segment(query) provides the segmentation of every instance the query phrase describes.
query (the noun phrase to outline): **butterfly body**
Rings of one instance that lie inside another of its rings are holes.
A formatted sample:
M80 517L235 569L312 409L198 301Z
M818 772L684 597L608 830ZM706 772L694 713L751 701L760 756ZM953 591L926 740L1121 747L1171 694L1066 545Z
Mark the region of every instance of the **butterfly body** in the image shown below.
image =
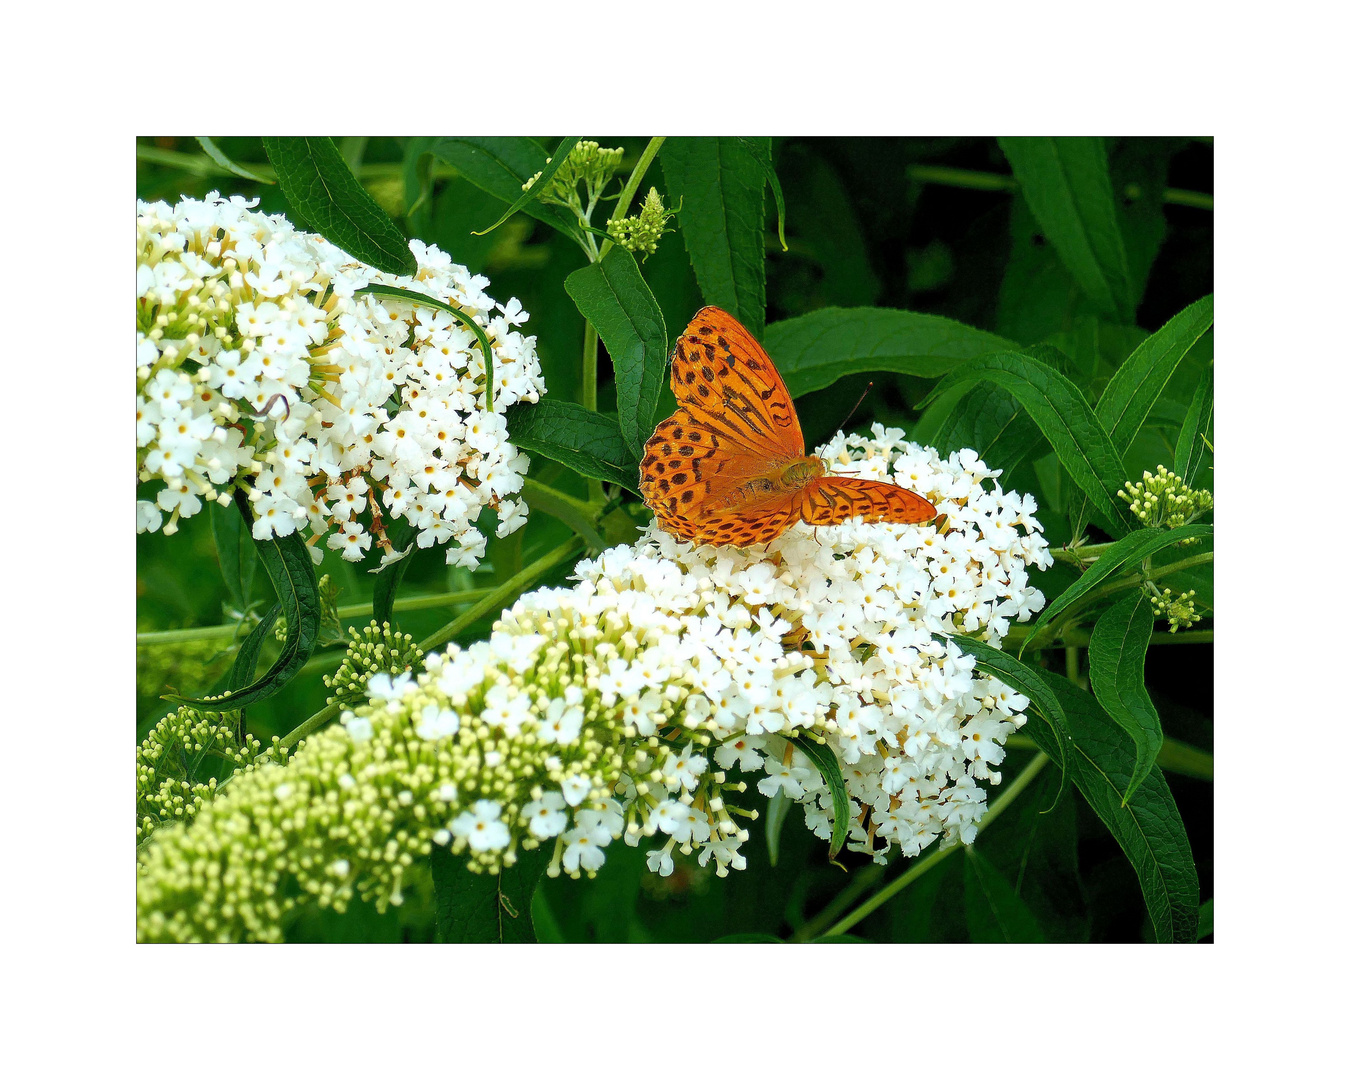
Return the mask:
M813 525L837 524L856 518L866 521L921 522L936 517L936 509L926 499L899 486L879 481L829 476L821 458L807 454L792 399L768 355L738 321L716 307L706 307L697 312L677 342L671 358L671 384L680 408L658 426L644 447L640 491L664 529L695 543L748 545L774 539L797 520Z

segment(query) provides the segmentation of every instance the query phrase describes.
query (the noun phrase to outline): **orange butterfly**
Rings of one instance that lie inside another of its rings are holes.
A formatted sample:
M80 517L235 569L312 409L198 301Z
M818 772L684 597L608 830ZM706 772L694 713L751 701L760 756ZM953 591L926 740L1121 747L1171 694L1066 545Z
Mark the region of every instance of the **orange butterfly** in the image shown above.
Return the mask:
M728 313L710 305L697 312L677 342L672 355L671 385L680 407L654 430L641 461L640 491L663 529L695 543L749 545L774 539L799 519L810 525L834 525L857 518L865 522L919 523L935 518L936 508L924 498L895 484L829 475L819 457L804 455L804 440L790 394L767 354L750 333Z

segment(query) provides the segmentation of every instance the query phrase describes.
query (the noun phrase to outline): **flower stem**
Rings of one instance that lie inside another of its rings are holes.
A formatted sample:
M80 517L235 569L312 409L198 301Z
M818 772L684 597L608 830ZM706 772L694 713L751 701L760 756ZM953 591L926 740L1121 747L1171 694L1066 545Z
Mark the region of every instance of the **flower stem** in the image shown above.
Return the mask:
M609 220L617 220L625 216L651 163L655 158L665 140L665 137L653 137L650 141L635 165L620 195ZM611 241L605 240L601 246L598 254L602 259L613 245Z
M954 844L948 848L937 850L918 862L893 882L875 894L853 911L828 928L822 936L833 936L846 932L901 891L906 888L963 845ZM1049 761L1047 754L1039 753L990 806L980 823L981 832L989 826L1031 783ZM806 933L812 927L809 923L794 939L808 940L816 935Z

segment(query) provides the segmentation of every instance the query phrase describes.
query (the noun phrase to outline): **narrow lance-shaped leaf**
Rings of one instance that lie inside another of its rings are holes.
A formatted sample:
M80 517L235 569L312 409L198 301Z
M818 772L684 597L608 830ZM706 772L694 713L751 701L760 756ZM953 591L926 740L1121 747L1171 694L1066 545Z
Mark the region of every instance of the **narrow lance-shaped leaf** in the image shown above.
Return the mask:
M831 794L833 817L829 854L831 861L841 851L846 841L850 826L849 799L838 760L832 749L804 736L789 736L786 740L813 762L826 782Z
M1012 395L1001 387L988 383L979 383L965 394L943 421L929 443L943 455L969 447L978 449L981 459L992 467L1002 469L1005 475L1026 457L1039 455L1047 445L1036 424Z
M252 539L243 525L243 518L234 507L212 502L210 512L212 531L223 579L233 604L239 613L245 612L252 598L252 588L257 562L256 552Z
M1144 662L1154 622L1151 604L1142 591L1133 590L1110 608L1097 621L1089 642L1089 664L1092 686L1099 703L1108 715L1130 735L1136 746L1136 763L1122 801L1129 801L1156 760L1163 741L1161 720L1144 686Z
M1042 675L1066 710L1072 739L1067 761L1060 756L1057 741L1045 722L1033 714L1024 729L1055 763L1068 771L1071 779L1122 848L1137 874L1155 932L1159 942L1195 942L1198 919L1198 877L1186 830L1161 770L1154 764L1127 804L1122 801L1134 771L1135 747L1125 732L1110 720L1093 697L1065 679L1048 671Z
M1121 535L1132 530L1116 494L1123 489L1126 477L1118 452L1077 386L1048 364L1024 353L1006 352L972 361L946 376L920 404L919 409L953 389L988 380L1008 390L1022 404L1044 434L1069 475Z
M1214 374L1212 366L1205 370L1196 389L1181 428L1175 453L1174 470L1180 479L1189 486L1196 486L1205 447L1204 442L1212 422L1214 399Z
M1122 566L1142 564L1143 560L1168 547L1193 537L1205 537L1213 535L1213 525L1191 524L1170 530L1152 528L1139 530L1118 540L1100 554L1083 575L1044 609L1032 627L1019 652L1024 653L1040 635L1053 625L1056 618L1071 605L1091 592Z
M474 318L458 308L442 300L417 291L383 284L371 284L355 291L356 295L369 294L388 299L405 301L415 305L419 304L449 313L474 334L478 341L484 362L485 380L485 410L493 412L493 354L491 343L484 330Z
M999 139L1024 196L1040 226L1069 271L1095 307L1123 322L1133 321L1135 292L1127 253L1119 222L1103 140L1095 137L1018 137Z
M779 242L784 252L789 250L785 235L786 207L780 183L773 165L770 153L760 140L742 137L738 140L759 164L771 188L775 201L777 213Z
M297 531L289 535L255 541L260 559L271 579L287 623L287 637L277 659L269 670L255 682L209 700L187 698L177 695L164 695L167 699L178 703L215 710L240 709L274 695L294 677L313 653L317 641L321 614L316 575L308 548ZM247 495L238 489L234 496L247 523L252 524Z
M198 136L196 140L210 159L216 164L227 170L232 174L248 180L271 185L277 181L253 172L237 164L225 154L211 138Z
M766 811L765 836L770 866L774 867L778 866L781 832L789 810L792 804L780 787L770 800Z
M602 260L571 273L563 284L584 317L594 325L614 364L619 424L632 455L640 458L644 445L654 429L668 361L667 333L663 315L631 252L616 246Z
M372 619L378 625L393 622L393 605L396 593L417 551L415 542L416 530L408 521L399 521L390 541L395 552L407 552L400 558L379 568L375 573L375 581L372 600Z
M757 338L762 338L765 318L764 171L743 140L733 137L670 137L662 146L660 158L670 198L681 206L679 228L705 303L722 307L738 319Z
M573 147L580 141L578 137L566 137L561 140L537 178L524 189L500 218L485 229L475 232L474 235L484 235L494 230L513 215L540 197L552 178L565 161Z
M521 196L524 183L546 167L548 154L544 146L532 139L524 137L487 137L465 136L430 140L429 150L437 159L453 167L470 183L508 204L514 203ZM574 235L576 221L560 208L537 200L521 205L521 212L542 221L568 236Z
M529 453L536 453L566 465L582 476L620 485L635 494L639 493L637 463L629 450L617 420L612 417L591 411L578 404L546 397L536 404L521 403L510 406L505 413L511 442Z
M401 231L358 182L330 137L264 137L264 146L277 174L282 193L299 218L339 248L358 259L390 274L413 275L418 266Z
M769 324L762 339L765 347L794 397L827 387L840 378L855 372L888 371L928 378L938 378L977 356L1013 349L1015 345L1005 339L940 316L883 308L831 308Z

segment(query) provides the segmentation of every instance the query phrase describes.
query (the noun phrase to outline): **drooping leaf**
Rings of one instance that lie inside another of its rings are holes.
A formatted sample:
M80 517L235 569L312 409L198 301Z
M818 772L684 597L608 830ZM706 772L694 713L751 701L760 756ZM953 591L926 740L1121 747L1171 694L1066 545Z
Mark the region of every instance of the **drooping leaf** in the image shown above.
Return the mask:
M382 625L387 622L393 625L393 605L396 593L417 551L415 543L416 530L410 522L400 520L390 539L394 551L407 551L403 557L380 568L375 575L372 602L372 617L375 624Z
M833 860L845 844L850 826L849 799L839 763L833 750L805 736L788 736L787 741L804 754L817 767L828 786L831 794L833 814L832 830L828 857Z
M197 136L196 140L210 159L216 164L227 170L232 174L248 180L271 185L276 183L275 179L270 179L253 172L237 164L224 153L211 138Z
M507 210L492 224L485 229L478 231L473 235L484 235L491 232L516 213L539 198L554 175L566 160L572 148L580 141L579 137L565 137L560 141L540 173L538 178L515 199Z
M1023 194L1045 234L1084 293L1098 310L1126 323L1133 319L1136 290L1116 210L1116 202L1103 140L1095 137L1019 137L999 139Z
M1163 741L1161 721L1144 685L1144 662L1154 622L1151 604L1141 590L1132 590L1103 614L1096 623L1089 642L1089 659L1092 687L1103 710L1132 737L1136 746L1136 761L1124 798L1128 800L1133 795L1156 760Z
M466 854L453 855L448 846L434 845L431 857L432 879L435 893L437 934L440 941L447 943L533 943L536 939L532 915L532 896L549 862L552 846L547 844L529 851L520 850L515 864L497 874L479 874L468 870Z
M298 218L348 254L382 271L402 275L413 275L418 265L403 234L360 184L329 137L263 137L264 146L275 170L282 193Z
M1174 470L1180 479L1189 486L1196 486L1205 449L1204 440L1208 435L1213 416L1214 394L1214 375L1212 366L1206 368L1196 389L1182 425L1175 453Z
M889 371L929 378L938 378L977 356L1008 350L1013 346L1007 340L940 316L885 308L823 308L798 317L769 324L761 340L794 397L827 387L840 378L855 372Z
M235 507L213 502L210 509L212 531L223 579L233 605L238 612L246 612L252 598L252 587L257 564L257 554L252 539L244 525L243 518Z
M1013 656L982 641L965 635L954 635L949 639L943 635L934 635L937 639L954 643L961 652L974 658L978 670L987 675L992 675L1028 698L1047 719L1056 737L1061 756L1067 752L1069 739L1069 723L1063 707L1040 669L1024 664Z
M766 811L765 836L770 866L775 868L778 864L781 833L788 811L792 804L780 788L770 800Z
M1018 943L1044 943L1045 935L1035 916L1001 872L972 845L964 849L965 912L971 942Z
M1007 389L1027 411L1051 445L1064 468L1116 531L1122 535L1130 530L1133 522L1125 516L1117 492L1123 489L1127 477L1118 452L1078 387L1052 366L1024 351L999 353L971 361L946 376L920 404L920 408L952 390L986 380Z
M1072 781L1120 845L1137 874L1158 942L1195 942L1198 919L1198 879L1189 839L1173 798L1160 769L1154 764L1127 804L1122 804L1137 759L1134 746L1128 735L1105 714L1094 698L1063 677L1044 671L1043 676L1064 707L1070 725L1071 747L1067 762L1060 757L1056 738L1042 718L1031 713L1024 729L1056 764L1067 770Z
M271 580L287 625L287 638L273 666L258 680L208 701L166 694L168 700L210 710L241 709L270 697L283 688L299 671L313 653L318 638L321 610L317 579L308 548L298 531L289 535L255 541L259 557ZM246 493L237 489L235 497L246 522L251 525L251 514Z
M536 404L518 403L509 407L505 413L511 442L529 453L536 453L562 463L583 476L621 485L631 492L639 493L637 463L628 449L617 419L588 410L579 404L545 398Z
M737 318L757 339L762 339L765 319L764 170L744 141L735 137L671 137L662 146L660 158L670 199L682 207L678 224L705 303L719 306ZM760 139L766 154L768 139Z
M488 412L493 411L493 381L494 359L491 343L484 330L475 319L463 311L444 301L415 290L382 284L374 283L357 290L355 295L369 294L379 296L388 300L403 301L415 306L419 304L449 313L473 333L477 339L484 360L485 380L485 407Z
M668 363L667 331L662 313L632 254L624 248L614 247L600 260L568 275L564 286L584 317L594 325L614 364L619 424L632 456L639 457L657 422L658 405Z
M763 140L753 138L739 137L740 142L761 167L774 195L777 213L779 241L784 252L789 251L785 235L786 221L786 210L784 197L777 174L772 162L770 148L763 146Z
M1084 574L1045 608L1037 619L1020 649L1019 654L1024 653L1041 634L1053 625L1056 618L1071 605L1092 591L1122 566L1137 566L1150 556L1185 539L1212 536L1213 525L1194 523L1170 530L1153 528L1141 529L1122 538L1100 553Z
M439 160L453 167L469 182L508 204L514 203L521 195L528 180L545 168L549 154L544 146L530 138L463 136L433 139L429 150ZM576 224L559 207L536 200L521 205L522 212L541 221L570 236L574 234Z
M262 646L271 635L282 609L281 602L276 602L268 608L261 618L259 622L241 644L225 683L226 689L231 691L243 688L253 681L257 662Z
M427 235L430 226L434 186L432 174L433 156L430 149L435 139L421 136L416 136L406 140L402 172L404 187L405 218L406 226L413 235L423 239L429 239ZM457 261L463 258L455 248Z

